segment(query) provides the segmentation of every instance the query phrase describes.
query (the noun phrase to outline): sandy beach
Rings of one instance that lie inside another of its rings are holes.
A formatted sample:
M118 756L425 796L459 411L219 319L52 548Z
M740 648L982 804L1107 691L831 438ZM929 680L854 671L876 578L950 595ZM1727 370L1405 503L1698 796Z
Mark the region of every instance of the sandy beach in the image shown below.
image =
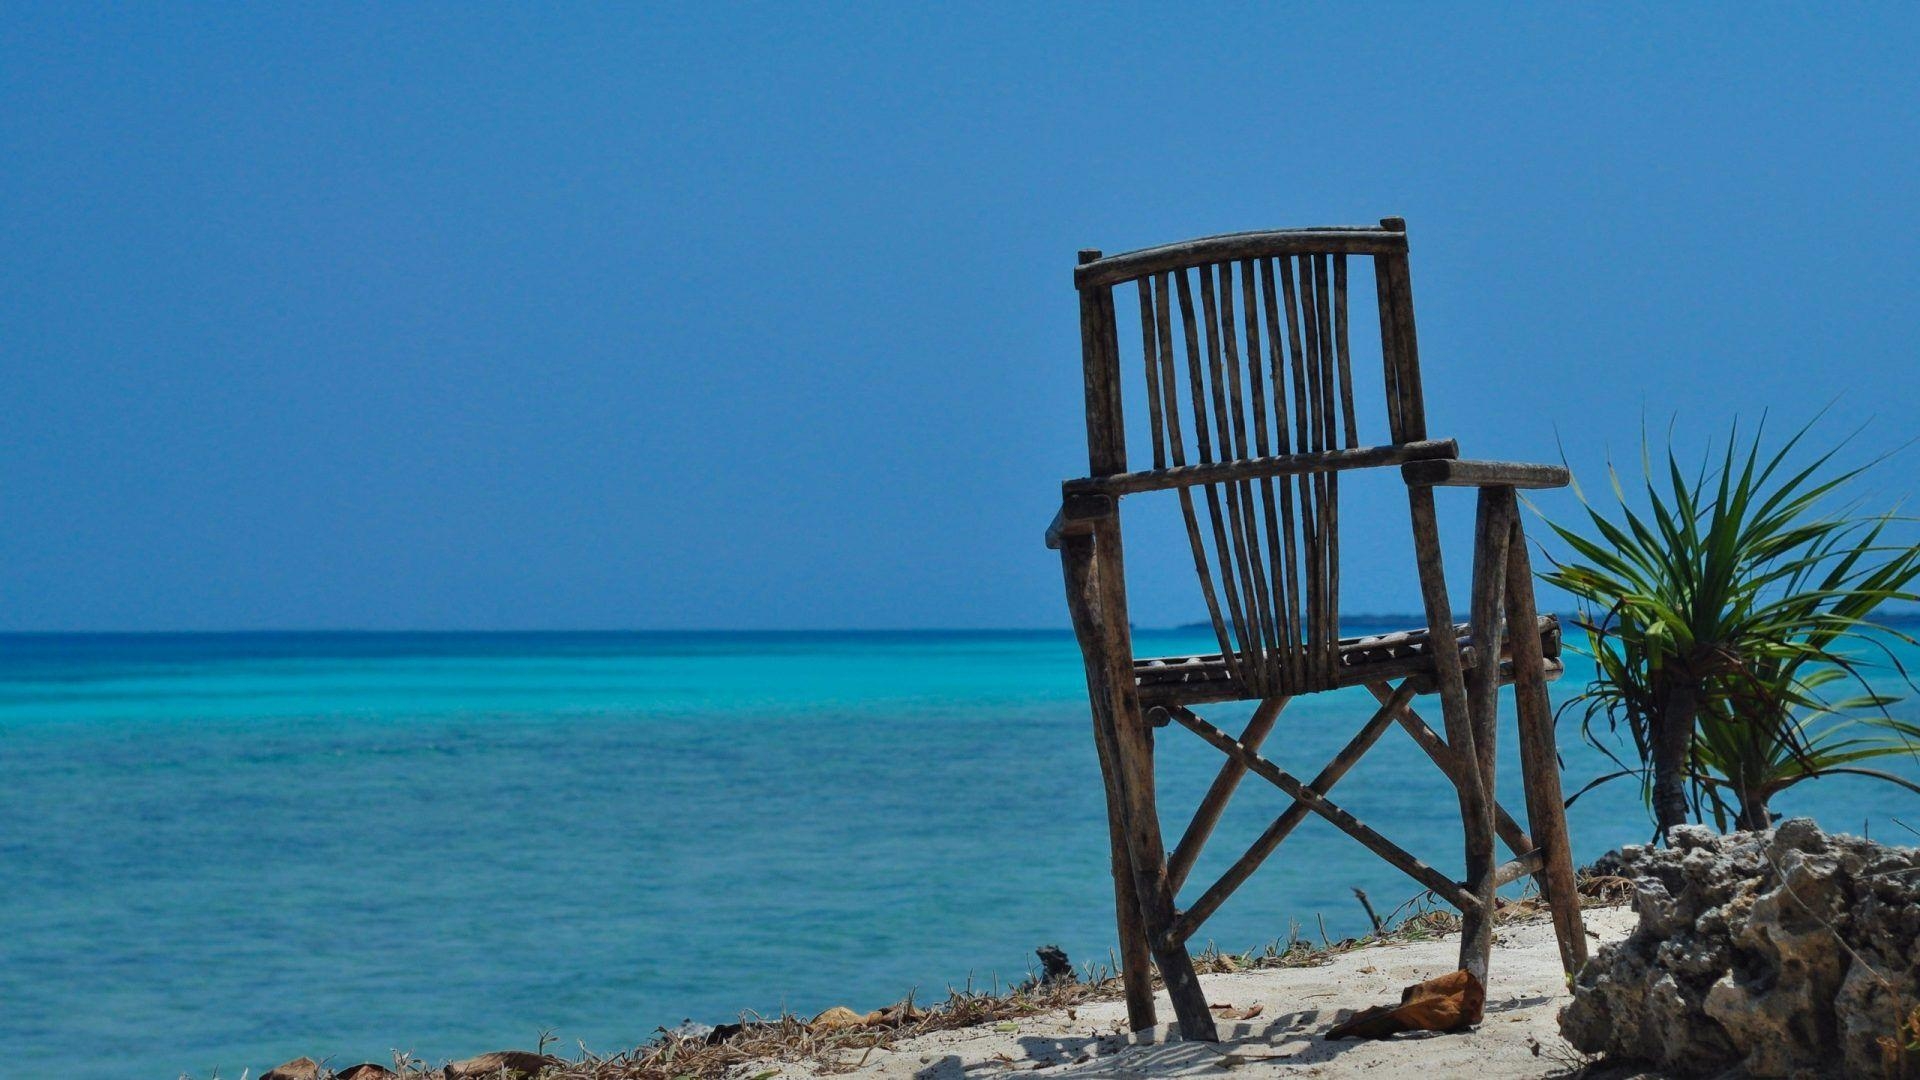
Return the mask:
M1454 970L1457 944L1453 936L1422 942L1385 944L1340 955L1320 967L1268 969L1201 977L1210 1002L1241 1015L1257 1007L1258 1013L1244 1020L1221 1019L1219 1044L1185 1043L1174 1034L1164 993L1159 1002L1163 1024L1151 1031L1127 1034L1122 1001L1097 1002L1012 1022L939 1032L872 1050L851 1073L817 1071L788 1064L771 1075L792 1078L832 1075L943 1080L1037 1070L1053 1076L1097 1077L1214 1075L1226 1070L1242 1076L1532 1078L1573 1072L1582 1061L1557 1035L1556 1014L1569 999L1549 923L1541 919L1503 926L1497 932L1486 1018L1476 1030L1462 1035L1404 1035L1386 1040L1329 1042L1320 1036L1334 1023L1360 1008L1398 1001L1402 987ZM1599 944L1622 939L1635 923L1630 908L1587 910L1587 928ZM860 1063L864 1052L853 1051L843 1061ZM748 1068L742 1075L762 1075L763 1069Z

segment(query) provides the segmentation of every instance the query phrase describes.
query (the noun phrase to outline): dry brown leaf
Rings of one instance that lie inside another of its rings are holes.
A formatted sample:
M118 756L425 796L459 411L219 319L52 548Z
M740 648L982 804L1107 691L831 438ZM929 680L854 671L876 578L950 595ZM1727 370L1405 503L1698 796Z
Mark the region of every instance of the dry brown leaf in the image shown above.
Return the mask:
M1327 1032L1326 1039L1359 1038L1381 1038L1405 1031L1425 1031L1448 1032L1463 1030L1479 1022L1483 1013L1485 998L1484 988L1477 978L1463 969L1405 988L1399 1006L1378 1006L1362 1011Z

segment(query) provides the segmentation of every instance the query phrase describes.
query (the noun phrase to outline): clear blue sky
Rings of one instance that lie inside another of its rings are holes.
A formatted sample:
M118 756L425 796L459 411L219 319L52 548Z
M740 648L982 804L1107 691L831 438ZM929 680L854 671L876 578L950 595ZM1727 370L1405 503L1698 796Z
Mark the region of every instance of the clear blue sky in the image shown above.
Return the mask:
M1481 457L1567 458L1592 486L1609 449L1631 453L1642 414L1704 433L1764 409L1796 422L1838 394L1843 412L1876 415L1870 445L1906 439L1920 401L1915 326L1920 18L1912 7L1615 9L1299 8L881 7L164 5L16 4L0 14L0 629L898 627L1063 626L1058 567L1039 544L1062 478L1085 469L1072 263L1080 246L1117 250L1229 229L1409 218L1432 429ZM1410 610L1404 502L1357 503L1348 528L1348 610ZM1142 606L1167 621L1198 617L1191 581L1134 557ZM1910 459L1881 475L1886 501L1909 492Z

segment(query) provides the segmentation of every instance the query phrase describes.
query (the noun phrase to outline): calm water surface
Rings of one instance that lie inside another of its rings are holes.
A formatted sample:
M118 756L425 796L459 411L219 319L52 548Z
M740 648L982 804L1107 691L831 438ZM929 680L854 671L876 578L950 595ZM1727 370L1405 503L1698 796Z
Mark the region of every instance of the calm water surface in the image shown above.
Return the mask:
M239 1076L300 1053L382 1061L397 1047L434 1059L533 1043L543 1029L601 1051L632 1045L684 1017L720 1022L743 1010L871 1008L905 995L1024 977L1035 945L1058 942L1078 961L1105 959L1113 947L1104 819L1076 649L1066 633L712 634L0 636L0 860L0 1058L11 1075L128 1077ZM1221 945L1240 949L1290 933L1354 934L1366 925L1353 886L1389 909L1416 888L1330 827L1311 819L1206 929ZM1335 793L1344 805L1452 873L1460 868L1451 792L1411 742L1392 731ZM1920 826L1920 796L1839 778L1801 786L1778 804L1835 828L1906 837L1893 817ZM1359 690L1295 702L1267 748L1285 768L1310 776L1373 708ZM1651 828L1632 788L1620 783L1583 798L1571 812L1579 856L1647 838ZM1277 792L1249 781L1193 876L1193 896L1285 805ZM1210 780L1219 756L1183 732L1160 739L1168 829ZM1608 767L1567 725L1561 735L1571 788ZM1204 636L1142 633L1141 650L1205 649ZM1501 786L1520 807L1509 718ZM1577 658L1556 699L1585 680Z

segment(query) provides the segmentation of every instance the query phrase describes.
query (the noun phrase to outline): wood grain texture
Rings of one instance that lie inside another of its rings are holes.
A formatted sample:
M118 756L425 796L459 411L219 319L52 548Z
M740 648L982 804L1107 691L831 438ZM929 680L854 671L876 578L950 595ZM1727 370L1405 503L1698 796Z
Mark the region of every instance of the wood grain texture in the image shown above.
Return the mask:
M1396 441L1426 439L1427 433L1417 337L1415 327L1408 256L1405 250L1375 258L1375 274L1385 278L1383 318L1391 324L1392 355L1389 359L1400 427ZM1395 222L1404 239L1406 224L1398 219L1383 219L1383 227L1391 228Z
M1496 788L1497 709L1505 595L1507 550L1511 532L1511 489L1483 489L1477 501L1469 627L1475 647L1467 679L1468 712L1472 720L1479 781L1491 802Z
M1511 462L1456 460L1423 460L1402 465L1403 477L1408 484L1427 486L1455 486L1527 488L1532 489L1565 487L1570 483L1570 473L1564 466Z
M1076 478L1062 483L1065 494L1099 494L1122 495L1263 478L1291 477L1394 465L1421 463L1459 453L1456 440L1442 439L1399 444L1257 457L1241 460L1169 466L1165 468L1098 477Z
M1587 960L1587 947L1566 822L1554 728L1554 715L1541 672L1546 659L1536 651L1537 643L1524 642L1525 635L1517 635L1513 647L1514 691L1528 823L1543 857L1537 881L1551 911L1564 969L1573 975ZM1506 488L1502 497L1508 502L1511 533L1506 570L1505 614L1509 625L1526 625L1536 617L1530 558L1515 496Z
M1094 739L1105 791L1110 843L1110 868L1114 884L1123 983L1131 1030L1141 1030L1157 1023L1149 966L1151 957L1129 849L1125 794L1122 788L1110 709L1113 698L1108 682L1111 670L1099 616L1094 606L1096 588L1091 531L1069 537L1061 547L1066 594L1072 623L1082 650L1089 698L1092 705Z
M1074 286L1084 290L1118 284L1141 276L1204 264L1304 254L1336 253L1374 255L1405 251L1405 233L1368 225L1289 230L1254 231L1213 236L1124 253L1101 259L1083 261L1075 270Z
M1434 653L1436 686L1440 696L1447 740L1457 766L1456 787L1462 820L1468 887L1477 904L1471 910L1463 908L1460 966L1485 981L1491 946L1491 904L1495 866L1493 814L1490 798L1479 774L1479 760L1466 693L1465 676L1458 651L1442 649ZM1448 598L1432 488L1411 485L1408 490L1416 559L1430 632L1439 638L1451 627L1451 606Z
M1216 1042L1218 1034L1185 945L1170 942L1166 936L1176 917L1173 893L1167 878L1165 853L1159 825L1154 778L1152 734L1141 710L1130 674L1131 638L1126 599L1124 565L1118 516L1098 522L1089 540L1093 544L1092 609L1102 671L1106 711L1124 811L1123 821L1134 884L1148 946L1174 1009L1184 1038Z
M1171 277L1161 273L1153 279L1153 305L1151 311L1143 311L1142 320L1151 319L1154 325L1153 341L1159 369L1159 386L1164 396L1163 413L1167 444L1165 456L1172 468L1184 467L1186 460L1178 397L1177 365L1172 334L1171 303ZM1199 584L1217 640L1224 644L1229 640L1190 488L1177 488L1178 499Z
M1380 636L1341 637L1333 687L1338 688L1412 676L1416 693L1433 693L1436 688L1430 634L1425 628ZM1147 705L1193 704L1258 698L1238 682L1222 653L1136 658L1134 672L1142 699ZM1542 652L1548 659L1542 673L1550 679L1559 675L1560 630L1555 616L1542 616L1535 621ZM1474 655L1467 623L1455 625L1455 649L1461 652L1463 665ZM1501 647L1501 681L1511 681L1510 648Z

